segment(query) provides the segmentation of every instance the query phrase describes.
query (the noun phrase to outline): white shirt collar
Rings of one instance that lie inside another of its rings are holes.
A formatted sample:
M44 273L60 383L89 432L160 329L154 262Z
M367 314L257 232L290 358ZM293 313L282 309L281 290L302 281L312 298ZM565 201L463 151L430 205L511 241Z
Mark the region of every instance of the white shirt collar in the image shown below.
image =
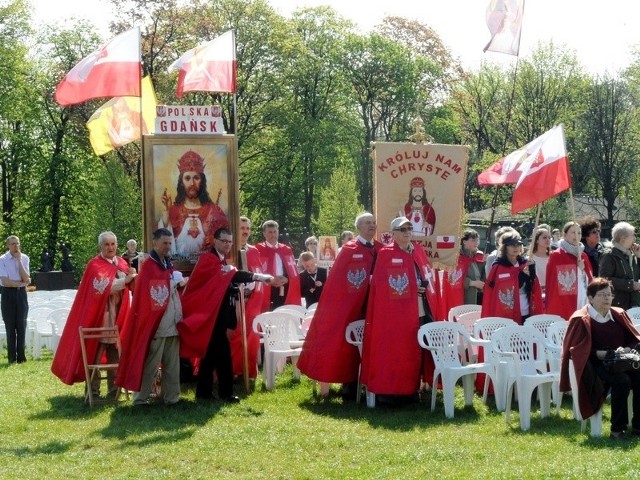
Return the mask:
M595 309L591 304L588 304L587 307L588 312L590 317L599 323L606 323L610 321L614 321L610 310L607 312L606 316L603 316L598 312Z
M265 243L268 247L276 249L278 248L278 243L274 244L272 244L265 240Z

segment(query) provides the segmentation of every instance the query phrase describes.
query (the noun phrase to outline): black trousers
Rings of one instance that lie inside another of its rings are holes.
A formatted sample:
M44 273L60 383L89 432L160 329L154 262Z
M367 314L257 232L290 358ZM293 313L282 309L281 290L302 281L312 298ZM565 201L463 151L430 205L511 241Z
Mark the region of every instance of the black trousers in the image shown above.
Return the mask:
M231 353L230 346L226 333L226 327L219 317L208 345L207 351L205 357L201 359L197 376L196 391L196 397L201 398L213 398L213 372L216 371L218 382L218 391L219 397L224 399L233 395L233 377Z
M630 391L633 391L633 401L632 405L633 411L632 424L632 428L640 430L640 371L632 371L620 373L609 373L602 365L596 366L596 372L603 382L611 388L611 431L618 432L624 431L628 424L628 396Z
M280 296L280 287L271 287L270 302L270 310L272 311L279 307L284 305L286 298L288 290L288 283L284 285L284 294Z
M3 287L0 296L0 308L5 325L7 337L8 351L8 359L9 363L21 363L26 361L25 352L25 339L28 310L27 292L25 287Z

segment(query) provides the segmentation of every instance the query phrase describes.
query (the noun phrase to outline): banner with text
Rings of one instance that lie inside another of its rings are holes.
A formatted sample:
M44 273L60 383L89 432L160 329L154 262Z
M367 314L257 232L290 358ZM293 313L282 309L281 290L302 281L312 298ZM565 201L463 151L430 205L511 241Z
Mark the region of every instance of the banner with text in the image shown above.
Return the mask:
M157 117L156 115L155 131L155 135L178 134L202 135L221 134L225 133L222 115L222 109L220 105L200 106L180 106L158 105L156 108Z
M468 147L459 145L425 144L376 142L373 150L374 172L374 209L377 219L379 240L386 244L391 243L390 221L399 216L406 216L413 224L413 240L420 242L424 246L433 267L449 269L456 265L459 251L464 199L464 192L468 160Z

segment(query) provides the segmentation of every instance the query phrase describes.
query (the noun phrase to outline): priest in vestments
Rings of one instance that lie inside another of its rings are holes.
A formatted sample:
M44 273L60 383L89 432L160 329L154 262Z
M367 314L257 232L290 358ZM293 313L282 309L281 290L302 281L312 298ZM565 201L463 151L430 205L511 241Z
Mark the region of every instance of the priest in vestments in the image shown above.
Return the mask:
M265 241L255 245L260 254L263 272L274 276L274 279L264 291L262 311L271 311L280 306L287 304L301 305L300 279L297 267L297 261L290 246L278 242L279 232L279 224L271 219L263 223L262 228Z
M114 233L107 231L101 233L98 238L100 253L89 261L84 272L51 366L52 372L66 384L86 381L79 335L79 327L109 327L117 325L121 331L130 306L130 294L129 287L137 272L126 261L117 255L117 239ZM88 361L103 360L95 357L99 354L101 358L104 354L109 363L118 363L118 354L115 344L101 344L96 340L88 340L86 344ZM113 375L109 375L109 393L114 395ZM99 381L92 386L95 395L99 393Z
M308 377L323 383L340 383L347 384L357 379L360 356L358 349L345 341L345 330L350 322L364 318L370 279L377 252L383 245L374 239L376 228L375 216L365 212L356 219L357 238L343 245L340 253L337 257L325 284L323 293L316 309L296 367Z
M417 398L422 379L427 377L432 367L427 364L424 354L416 339L419 326L434 320L432 313L438 311L438 293L434 283L434 276L425 252L420 244L411 242L412 223L404 217L397 217L391 223L393 243L381 249L378 253L371 283L367 309L363 348L361 380L367 387L369 392L376 394L378 401L391 403Z

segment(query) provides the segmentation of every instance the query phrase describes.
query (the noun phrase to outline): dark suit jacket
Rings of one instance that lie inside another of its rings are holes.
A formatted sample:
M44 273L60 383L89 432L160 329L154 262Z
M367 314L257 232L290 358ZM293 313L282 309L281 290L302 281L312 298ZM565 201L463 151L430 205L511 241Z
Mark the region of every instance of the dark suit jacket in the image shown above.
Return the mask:
M316 271L316 278L314 279L306 270L300 273L301 291L302 296L305 298L307 307L308 306L319 301L322 290L327 278L327 269L318 267ZM316 287L315 285L316 280L322 282L322 287Z

